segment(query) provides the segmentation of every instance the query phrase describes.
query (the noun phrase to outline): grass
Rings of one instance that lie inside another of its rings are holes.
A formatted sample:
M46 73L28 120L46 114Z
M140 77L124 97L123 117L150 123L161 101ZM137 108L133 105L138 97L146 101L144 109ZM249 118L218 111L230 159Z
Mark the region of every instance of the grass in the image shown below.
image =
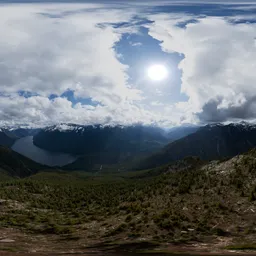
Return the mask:
M8 175L6 170L5 170L1 168L0 169L0 182L4 182L13 180L14 178Z

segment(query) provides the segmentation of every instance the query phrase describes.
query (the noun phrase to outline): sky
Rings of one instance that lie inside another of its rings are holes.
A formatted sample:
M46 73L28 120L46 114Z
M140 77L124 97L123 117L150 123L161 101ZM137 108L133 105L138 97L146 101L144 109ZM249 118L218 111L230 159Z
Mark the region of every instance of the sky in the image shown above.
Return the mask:
M155 125L163 127L170 127L187 124L202 124L218 122L256 121L256 1L166 1L86 1L0 1L0 126L30 126L39 127L60 123L129 125L136 124ZM167 77L160 81L153 81L148 75L148 69L157 64L164 66L168 73Z

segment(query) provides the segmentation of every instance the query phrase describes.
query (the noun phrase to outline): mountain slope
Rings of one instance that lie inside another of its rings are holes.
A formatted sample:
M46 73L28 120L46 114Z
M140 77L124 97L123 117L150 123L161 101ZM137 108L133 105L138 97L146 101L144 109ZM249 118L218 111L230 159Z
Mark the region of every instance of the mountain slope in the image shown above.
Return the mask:
M36 163L29 159L15 152L8 148L1 146L0 147L0 174L5 175L13 177L25 177L35 173L40 170L46 169L46 167L37 163Z
M168 139L166 138L163 130L155 127L133 126L128 127L114 126L116 127L107 126L103 127L99 126L81 126L69 124L62 124L64 125L53 126L43 130L34 136L34 144L39 147L54 152L62 152L81 156L70 168L91 169L96 166L116 164L139 156L154 152L158 150L168 143Z
M33 136L37 134L41 129L39 128L15 128L13 129L9 129L9 132L15 136L19 138L25 137L28 136Z
M198 126L178 126L180 127L175 127L169 130L167 136L171 143L172 142L187 136L191 134L196 132L196 131L201 128Z
M0 145L5 146L11 147L14 143L17 138L14 134L11 134L8 130L0 128Z
M161 151L145 159L138 164L138 169L151 168L173 161L182 159L188 156L197 156L204 160L208 160L219 159L227 157L231 157L249 150L256 146L256 126L245 123L240 123L238 124L221 125L223 124L208 125L199 129L198 131L179 140L173 142L164 147Z
M147 171L124 173L119 173L119 179L115 176L88 174L83 173L80 178L74 173L55 172L39 173L28 178L10 183L2 183L0 187L1 208L0 215L0 226L4 227L3 231L9 228L9 237L18 237L12 245L18 244L24 251L33 249L38 251L47 248L47 252L52 251L56 254L67 253L88 255L88 249L98 250L103 249L102 254L106 254L107 250L118 251L121 255L129 253L136 255L139 249L150 249L152 245L162 245L154 255L159 255L162 249L176 255L175 251L184 252L180 255L212 255L218 255L232 255L227 250L238 248L255 250L256 233L255 228L256 194L256 152L252 151L225 161L200 162L197 158L188 158L170 165ZM245 255L245 251L237 254ZM15 236L20 230L19 237Z

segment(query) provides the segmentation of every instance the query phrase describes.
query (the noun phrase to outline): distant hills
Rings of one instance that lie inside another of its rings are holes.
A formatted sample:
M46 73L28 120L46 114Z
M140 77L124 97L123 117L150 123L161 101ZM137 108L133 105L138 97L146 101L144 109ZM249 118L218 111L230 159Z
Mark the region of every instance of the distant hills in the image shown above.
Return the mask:
M219 124L207 125L199 129L194 133L173 142L167 145L157 153L150 156L141 161L136 167L139 169L145 169L159 166L174 161L182 159L188 156L196 156L204 160L209 160L220 159L237 155L256 147L256 125L252 125L247 123L241 122L243 123L231 124L227 125Z

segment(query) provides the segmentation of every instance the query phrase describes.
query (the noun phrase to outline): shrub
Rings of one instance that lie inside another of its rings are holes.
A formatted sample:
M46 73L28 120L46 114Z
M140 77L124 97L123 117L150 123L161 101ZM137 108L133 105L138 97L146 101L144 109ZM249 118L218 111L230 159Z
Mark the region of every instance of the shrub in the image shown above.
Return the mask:
M255 196L253 191L251 191L251 193L249 197L249 201L251 202L256 200Z
M132 215L129 214L126 218L125 220L126 222L130 222L132 219Z

